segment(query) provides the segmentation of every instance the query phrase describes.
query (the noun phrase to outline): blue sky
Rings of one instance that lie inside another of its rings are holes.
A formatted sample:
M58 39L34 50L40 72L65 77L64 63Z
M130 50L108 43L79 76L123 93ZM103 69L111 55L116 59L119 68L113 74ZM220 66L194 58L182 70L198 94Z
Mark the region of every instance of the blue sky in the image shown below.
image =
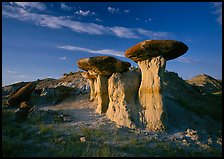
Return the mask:
M188 45L189 49L187 53L176 59L167 62L166 70L176 72L184 79L189 79L197 75L204 73L218 79L222 79L222 2L216 2L133 2L49 2L45 3L41 2L2 2L2 86L21 81L32 81L49 77L54 78L58 78L62 77L64 73L74 72L79 70L76 64L77 60L84 57L108 55L129 62L136 67L137 64L129 59L124 57L124 51L139 42L152 39L176 40L181 41Z

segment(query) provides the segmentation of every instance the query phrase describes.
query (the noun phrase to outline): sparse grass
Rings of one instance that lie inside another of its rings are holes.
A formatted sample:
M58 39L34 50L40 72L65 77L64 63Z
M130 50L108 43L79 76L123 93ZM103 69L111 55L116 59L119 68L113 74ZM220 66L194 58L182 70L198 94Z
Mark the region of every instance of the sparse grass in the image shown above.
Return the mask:
M44 119L54 116L54 113L38 112L29 118L28 121L22 122L15 121L13 117L14 115L13 110L2 110L2 150L4 158L12 156L17 157L31 156L42 157L116 157L131 156L135 157L142 156L148 157L163 156L167 156L171 157L178 156L221 156L221 151L211 148L207 150L197 150L187 151L185 146L181 146L174 142L159 141L155 139L140 140L136 138L132 138L128 136L124 136L121 131L117 130L112 132L107 132L87 127L80 127L80 129L69 128L58 129L59 124L50 119L51 123L46 123ZM86 137L86 141L81 143L80 139L82 136ZM107 141L113 141L112 145Z

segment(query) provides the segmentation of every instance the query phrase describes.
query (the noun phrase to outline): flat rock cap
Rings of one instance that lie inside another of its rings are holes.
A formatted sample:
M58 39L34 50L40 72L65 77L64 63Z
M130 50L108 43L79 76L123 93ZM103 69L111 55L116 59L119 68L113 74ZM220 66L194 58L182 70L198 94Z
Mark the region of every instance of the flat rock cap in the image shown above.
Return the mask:
M188 46L181 42L173 40L145 40L135 45L127 50L126 49L125 55L126 57L131 59L136 62L138 61L142 61L150 58L162 55L166 60L171 60L176 58L182 55L187 52L188 48Z
M96 74L103 75L107 76L117 72L124 72L128 71L128 70L131 65L129 62L122 61L113 57L109 56L94 56L96 57L82 58L77 61L77 63L78 67L83 70L88 71L92 71L96 73Z

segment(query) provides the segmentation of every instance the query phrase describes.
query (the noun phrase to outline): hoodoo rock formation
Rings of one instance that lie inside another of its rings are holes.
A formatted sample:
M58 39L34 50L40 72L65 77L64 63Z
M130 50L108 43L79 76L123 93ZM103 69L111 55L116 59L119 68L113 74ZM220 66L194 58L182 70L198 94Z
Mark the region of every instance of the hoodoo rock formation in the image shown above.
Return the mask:
M138 91L141 79L141 76L139 72L133 71L127 71L129 72L119 73L113 73L111 77L109 78L108 85L109 102L109 106L106 114L108 118L115 122L119 125L125 126L130 128L134 128L138 126L139 122L139 116L138 112L140 112L139 109L138 103L137 97L138 99Z
M97 56L95 57L83 58L78 61L77 64L79 68L86 71L91 75L97 76L97 81L95 85L95 87L92 86L93 89L94 87L97 95L97 103L98 101L97 109L96 111L101 114L106 113L109 104L108 89L108 79L112 74L117 72L121 73L122 72L126 72L131 65L129 62L125 62L117 59L113 57L107 56ZM94 90L91 91L94 92Z
M187 52L188 48L184 43L173 40L147 40L142 42L141 42L126 50L125 55L127 57L138 63L142 73L142 79L139 90L139 100L140 104L144 111L142 113L144 117L142 121L146 128L152 131L164 131L165 127L166 114L163 99L163 93L162 95L163 90L162 86L163 80L163 75L165 68L167 60L171 60L180 56Z

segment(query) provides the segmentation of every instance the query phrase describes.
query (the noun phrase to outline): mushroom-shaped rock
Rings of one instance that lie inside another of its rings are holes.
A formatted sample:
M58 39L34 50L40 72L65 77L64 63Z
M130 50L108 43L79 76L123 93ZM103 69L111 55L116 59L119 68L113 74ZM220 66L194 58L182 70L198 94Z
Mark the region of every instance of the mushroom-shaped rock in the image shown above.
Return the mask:
M113 57L109 56L95 56L97 57L81 58L77 63L78 67L83 70L87 71L94 72L99 75L109 76L113 74L114 73L119 72L119 73L128 71L128 68L132 65L128 62L122 61Z
M164 105L162 92L163 92L162 86L163 80L163 75L165 68L167 60L171 60L180 56L187 52L188 48L184 43L178 41L172 40L146 40L135 45L127 50L126 49L125 56L138 63L142 73L142 79L139 90L139 101L144 110L145 111L141 113L144 114L143 123L147 129L154 131L162 131L165 129L166 115L165 109Z
M108 78L114 73L118 72L120 73L128 71L128 70L131 65L129 62L125 62L117 59L113 57L107 56L95 56L97 57L81 58L77 63L78 67L83 70L87 71L90 75L97 76L97 80L95 86L95 91L97 95L97 101L98 103L96 111L101 114L104 113L106 113L108 106L109 102L108 91Z

